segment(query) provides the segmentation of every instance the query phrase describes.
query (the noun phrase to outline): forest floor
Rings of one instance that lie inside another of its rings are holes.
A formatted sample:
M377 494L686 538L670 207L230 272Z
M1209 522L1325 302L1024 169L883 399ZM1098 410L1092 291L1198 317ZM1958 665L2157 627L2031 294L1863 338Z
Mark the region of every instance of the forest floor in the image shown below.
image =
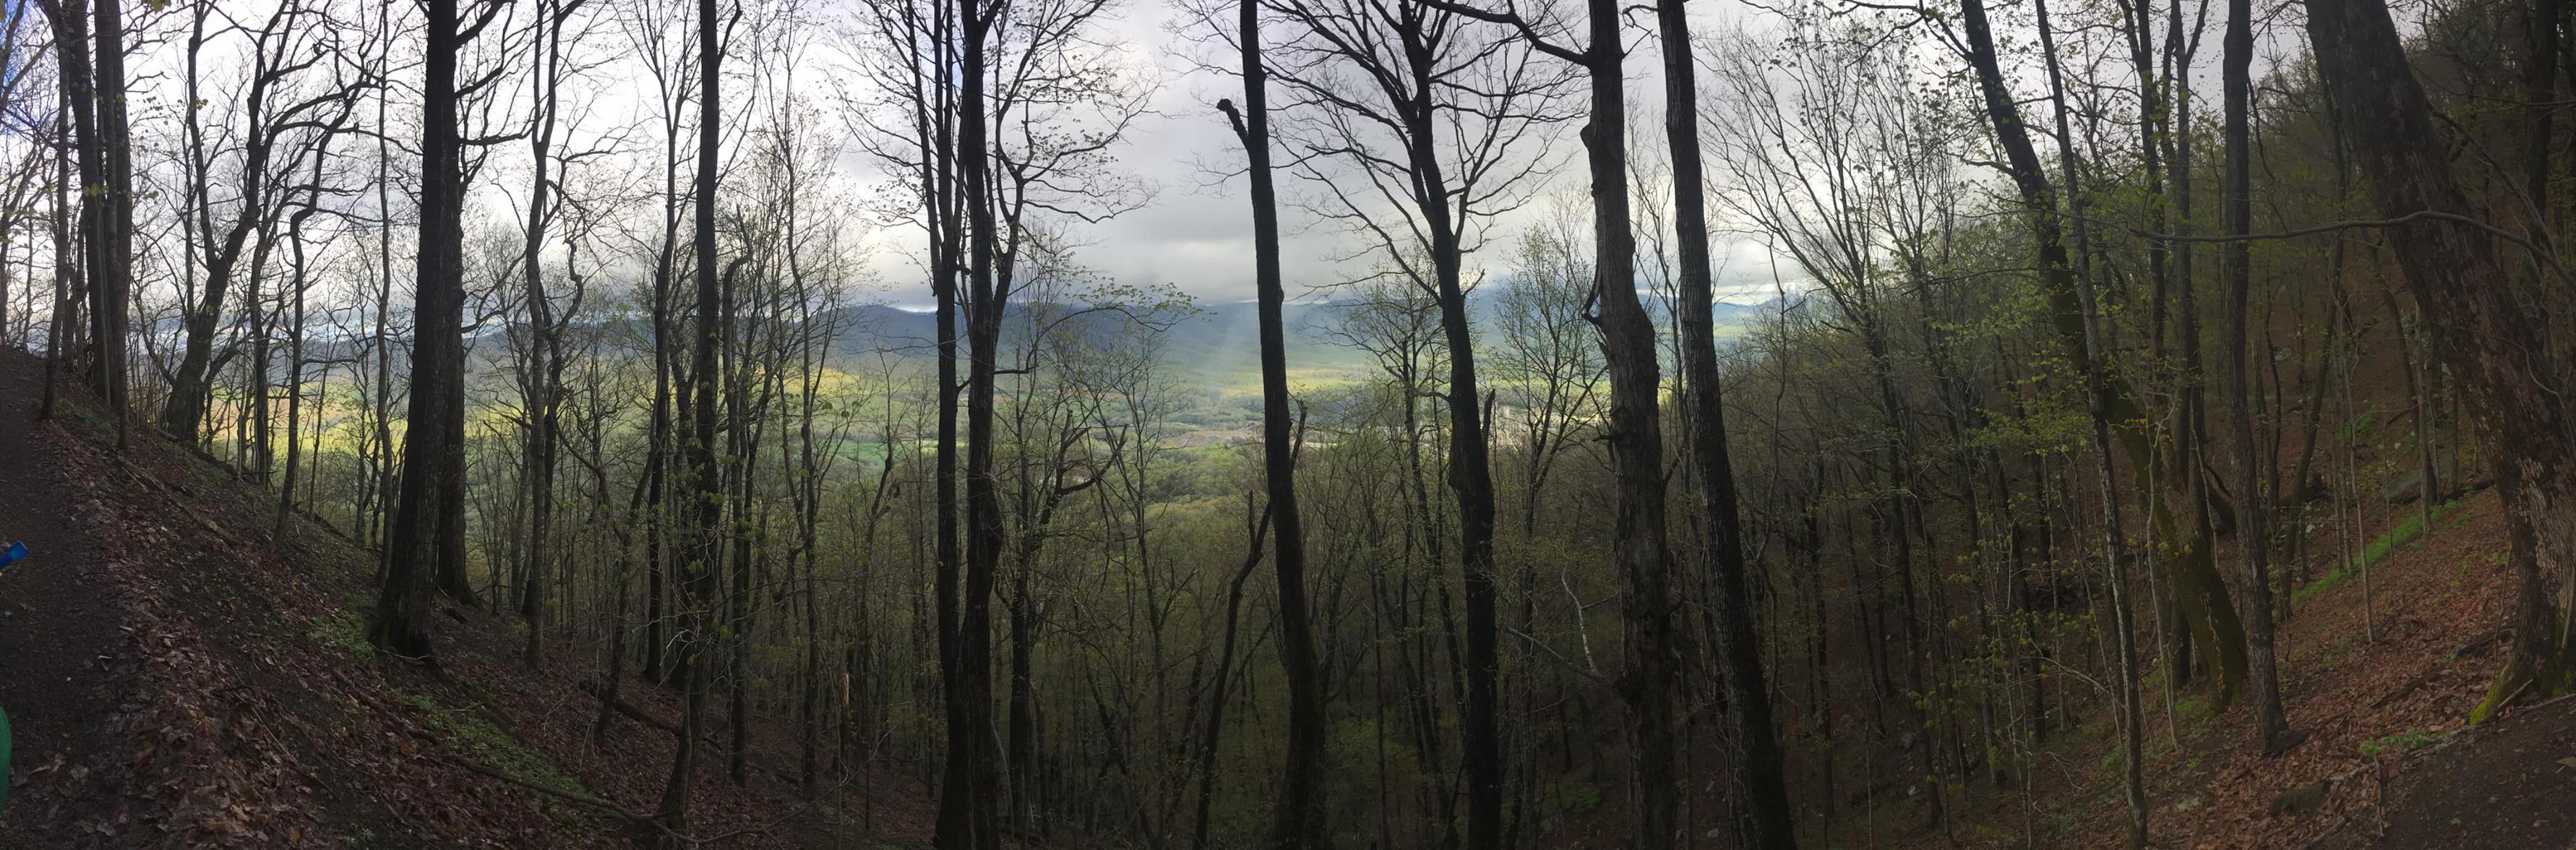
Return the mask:
M2506 626L2511 606L2503 517L2492 489L2465 495L2436 515L2430 534L2412 533L2421 523L2417 506L2372 503L2362 523L2371 553L2367 572L2321 568L2350 558L2315 554L2280 635L2285 709L2296 743L2282 756L2262 757L2243 703L2214 712L2204 685L2167 691L2157 670L2144 683L2150 846L2164 848L2347 848L2380 847L2576 848L2576 700L2512 707L2474 728L2466 720L2489 686L2513 638ZM1926 826L1920 809L1881 818L1879 830L1838 823L1834 846L2122 846L2128 825L2116 726L2106 702L2097 699L2082 725L2062 731L2037 756L2024 787L1981 785L1969 790L1948 826ZM2311 546L2333 547L2333 533L2312 531ZM2140 652L2156 649L2148 634Z
M32 554L0 575L0 699L17 731L7 804L0 812L0 847L256 847L260 848L621 847L655 835L632 814L655 810L668 770L677 702L650 685L633 685L598 743L587 735L601 703L581 686L599 680L593 653L559 644L542 670L523 666L516 617L443 607L437 667L375 657L363 637L375 557L315 520L300 518L276 538L273 492L135 422L127 450L116 450L114 423L68 385L53 421L33 423L44 375L42 360L0 351L0 540L25 539ZM691 809L690 836L725 847L902 847L923 845L931 811L918 779L880 771L829 786L813 801L799 793L790 732L757 726L746 786L725 782L723 749L709 736Z

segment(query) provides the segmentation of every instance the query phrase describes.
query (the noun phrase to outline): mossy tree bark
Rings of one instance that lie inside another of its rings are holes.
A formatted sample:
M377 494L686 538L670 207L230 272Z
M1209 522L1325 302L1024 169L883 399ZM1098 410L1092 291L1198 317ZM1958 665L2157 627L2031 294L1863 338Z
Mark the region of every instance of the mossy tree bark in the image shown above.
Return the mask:
M2569 362L2547 332L2538 273L2519 285L2500 259L2495 239L2505 232L2478 222L2450 168L2423 89L2413 75L2387 7L2379 0L2307 0L2308 26L2320 75L2342 115L2371 116L2373 130L2347 136L2361 171L2369 180L2383 215L2419 217L2386 230L2407 283L2432 334L2434 354L2458 376L2463 402L2491 455L2510 542L2509 562L2516 580L2515 647L2484 700L2471 712L2474 723L2519 696L2543 698L2576 691L2576 648L2570 641L2570 611L2576 611L2576 477L2576 402L2565 395Z

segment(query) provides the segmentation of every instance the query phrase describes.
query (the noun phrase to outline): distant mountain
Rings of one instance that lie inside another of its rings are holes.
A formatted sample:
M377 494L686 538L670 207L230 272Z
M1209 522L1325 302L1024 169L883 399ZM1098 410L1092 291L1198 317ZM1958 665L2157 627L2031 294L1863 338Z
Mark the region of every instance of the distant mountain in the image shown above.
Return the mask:
M1195 313L1170 324L1161 331L1166 373L1183 376L1182 383L1190 388L1221 393L1250 391L1259 384L1258 304L1248 301L1199 303ZM1378 368L1370 354L1337 338L1350 303L1305 301L1287 304L1283 311L1292 381L1309 386L1358 379ZM836 347L842 356L870 355L884 352L928 358L934 349L937 325L932 313L884 305L848 307L838 318L849 326ZM1714 312L1720 338L1732 336L1747 322L1759 320L1774 309L1768 301L1754 304L1717 303ZM1500 288L1488 286L1470 292L1471 309L1481 313L1492 306ZM1662 324L1660 304L1650 299L1649 306ZM1104 315L1089 321L1112 322L1118 319Z
M1259 366L1257 305L1251 302L1225 302L1199 305L1196 313L1177 320L1161 331L1165 364L1204 377L1209 388L1257 384ZM934 314L884 305L866 305L847 309L839 318L850 324L836 347L843 356L888 352L927 357L934 351L937 327ZM1366 353L1335 342L1329 335L1339 326L1340 306L1301 303L1287 305L1283 317L1288 330L1288 355L1292 368L1300 372L1356 370L1373 366ZM1118 319L1104 315L1090 320L1106 324Z

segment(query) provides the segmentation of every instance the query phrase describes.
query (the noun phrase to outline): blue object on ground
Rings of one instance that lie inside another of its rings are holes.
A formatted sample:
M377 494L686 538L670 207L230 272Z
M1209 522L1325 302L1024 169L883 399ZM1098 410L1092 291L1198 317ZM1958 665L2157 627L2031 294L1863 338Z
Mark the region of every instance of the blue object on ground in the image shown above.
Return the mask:
M4 550L0 550L0 568L28 557L28 549L22 541L11 541Z

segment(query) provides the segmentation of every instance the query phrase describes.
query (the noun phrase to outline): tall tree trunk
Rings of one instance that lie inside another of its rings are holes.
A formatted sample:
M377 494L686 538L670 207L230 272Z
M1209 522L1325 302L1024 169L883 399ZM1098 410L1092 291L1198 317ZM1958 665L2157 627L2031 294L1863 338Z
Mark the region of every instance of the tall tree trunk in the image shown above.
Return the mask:
M1499 580L1494 553L1495 499L1490 458L1487 397L1481 392L1470 309L1464 292L1462 227L1468 226L1469 199L1452 201L1461 192L1444 172L1438 147L1438 50L1434 29L1446 19L1425 15L1397 26L1408 58L1403 67L1410 89L1400 108L1414 206L1426 238L1449 373L1447 481L1457 502L1465 614L1462 677L1465 686L1460 756L1466 792L1466 847L1470 850L1495 850L1501 841L1503 743L1497 718ZM1444 589L1440 596L1444 609L1448 598Z
M547 292L541 265L541 253L550 216L550 162L561 68L561 30L567 13L561 0L539 9L538 27L551 26L544 36L538 112L529 136L533 167L522 255L531 362L522 364L523 381L527 383L527 472L530 507L528 541L523 568L522 606L526 627L523 662L531 667L542 666L554 504L554 481L557 453L559 342L553 306Z
M676 321L677 297L674 291L681 195L678 184L683 94L673 93L664 95L664 145L661 164L662 232L652 277L652 341L655 373L648 449L661 464L648 460L648 470L656 474L648 484L646 520L646 627L641 674L646 681L659 684L678 681L677 664L666 664L665 628L667 624L671 560L665 549L684 550L693 544L683 535L665 533L688 518L666 514L666 498L681 465L695 461L680 459L679 417L693 415L693 409L675 410L675 395L686 394L690 387L679 385L676 338L681 330ZM680 537L666 548L665 540Z
M990 745L993 733L991 695L991 603L1001 550L1007 545L995 463L995 415L998 345L1008 293L998 285L995 265L1000 247L994 204L987 92L988 38L1001 9L988 10L980 0L959 0L956 12L962 35L956 114L959 196L966 213L965 232L967 378L965 387L966 453L963 472L966 504L964 565L958 609L953 700L959 703L951 730L952 771L965 771L966 817L953 828L944 816L936 838L940 848L987 850L999 846L997 754ZM962 754L957 750L960 737L966 739Z
M1961 0L1961 19L1968 46L1967 57L1978 80L1983 106L2030 219L2038 251L2040 269L2061 346L2082 371L2089 395L2111 575L2114 641L2118 650L2131 848L2145 847L2147 815L2143 778L2142 727L2134 637L2126 591L2126 579L2117 568L2126 546L2119 515L2110 423L2136 414L2136 407L2104 372L2102 342L2091 292L2074 274L2055 214L2056 196L2015 102L2005 86L1983 0ZM2128 449L2133 469L2145 469L2142 446L2130 439Z
M2259 461L2253 407L2262 394L2254 388L2249 362L2248 308L2251 273L2251 244L2245 240L2227 242L2224 254L2229 345L2230 422L2239 476L2237 537L2243 566L2248 660L2254 718L2264 755L2278 755L2289 744L2276 667L2271 589L2268 573L2269 535L2267 524L2269 479ZM2238 237L2251 232L2250 71L2253 48L2251 0L2230 0L2223 61L2225 161L2224 232Z
M1708 558L1719 681L1731 754L1725 759L1740 847L1791 848L1796 844L1777 734L1773 726L1771 696L1752 607L1726 429L1715 338L1711 260L1709 255L1694 62L1686 11L1679 1L1657 5L1665 94L1665 130L1672 171L1675 237L1679 262L1678 315L1689 422L1688 449L1699 484L1700 507L1709 524Z
M105 194L91 287L94 336L93 384L106 400L114 420L119 449L126 447L128 439L128 307L131 285L133 200L131 155L126 103L125 52L120 0L94 0L96 38L94 90L97 100L97 133Z
M1240 116L1224 103L1247 155L1256 252L1255 262L1263 392L1264 479L1268 495L1268 520L1276 530L1275 549L1282 659L1289 697L1289 738L1270 846L1281 850L1329 847L1324 795L1325 724L1320 666L1307 596L1305 540L1295 486L1295 451L1285 352L1284 287L1271 153L1267 83L1256 1L1238 0L1238 38L1246 104ZM1257 554L1260 542L1257 529L1252 544ZM1204 812L1199 841L1204 844ZM1210 748L1216 727L1212 718Z
M810 799L819 791L818 755L821 745L820 713L822 644L820 603L821 587L817 569L817 529L819 525L822 471L819 467L813 426L821 363L814 329L804 328L805 339L800 351L800 397L797 456L802 474L791 476L796 489L798 530L796 560L802 585L805 628L804 668L799 696L800 774L803 793ZM799 303L808 303L800 281ZM808 314L805 323L816 321Z
M442 533L449 510L462 507L461 465L447 464L450 417L462 418L462 198L455 77L458 41L456 0L424 0L425 30L419 236L410 399L399 498L387 543L389 558L370 631L371 642L403 656L430 657L430 606L440 587L438 569L447 557L446 549L462 541Z
M676 674L685 678L685 709L675 743L675 755L659 812L670 831L685 834L690 793L695 781L696 753L711 676L705 650L711 641L709 609L718 594L714 570L723 546L724 477L717 456L718 357L726 330L717 267L715 200L719 166L721 54L716 0L698 0L696 25L699 56L698 170L695 176L693 254L696 306L691 375L692 432L686 446L694 479L687 528L690 533L679 576L681 631L677 638Z
M302 389L308 282L303 224L319 209L309 203L290 220L288 231L290 258L290 289L292 301L288 343L288 366L285 383L288 394L286 417L287 452L278 486L278 496L271 536L283 542L295 505L295 493L302 456L298 436L304 394ZM327 390L328 370L326 366L323 379ZM317 187L320 179L317 174L313 179Z
M51 207L50 226L54 254L52 265L54 290L48 325L45 375L38 413L39 421L51 420L57 399L56 380L71 332L72 294L79 287L76 282L81 264L74 252L73 237L69 223L71 205L64 196L79 189L72 181L71 152L77 145L66 116L73 109L55 109L52 121L52 138L57 148L53 155L54 187L48 193ZM62 103L77 106L74 75L58 73L57 94Z
M389 568L393 548L381 544L389 534L389 510L398 498L390 420L392 392L392 343L390 317L393 305L392 215L389 172L392 152L387 107L390 97L377 96L375 185L378 212L377 281L373 335L375 362L373 412L376 459L375 486L372 496L377 516L372 519L377 532L373 537L379 544L378 578ZM378 11L382 27L389 32L393 26L392 0L380 0ZM377 74L386 75L392 51L388 49L378 54Z
M1628 185L1623 20L1617 0L1587 0L1588 47L1582 54L1590 82L1591 106L1583 137L1594 208L1596 318L1610 386L1608 443L1616 493L1612 554L1624 582L1623 611L1629 666L1617 684L1635 723L1633 758L1639 802L1635 839L1645 846L1662 846L1679 840L1681 791L1687 786L1678 769L1681 741L1676 682L1685 660L1667 531L1657 332L1636 291L1633 226Z
M53 31L64 100L69 109L79 183L75 193L80 209L77 236L80 257L69 285L68 306L77 305L92 315L85 329L76 321L65 321L64 328L81 328L78 334L57 334L57 338L74 335L85 338L78 344L50 343L55 349L69 348L97 391L105 388L98 380L94 348L104 343L98 337L95 291L102 286L106 273L99 255L107 213L102 136L98 123L98 102L91 63L90 25L87 10L75 0L47 0L42 5ZM57 257L57 267L64 267L63 258Z
M947 727L935 840L942 850L962 850L973 846L976 815L971 768L979 741L966 733L969 706L959 666L963 645L959 607L964 554L960 551L959 468L960 385L958 381L960 278L963 252L954 97L956 14L970 8L969 4L930 0L929 56L912 55L927 64L935 84L913 94L914 119L923 165L919 172L930 239L930 260L935 319L937 432L933 454L935 489L933 558L935 566L935 626L940 665L941 702Z

